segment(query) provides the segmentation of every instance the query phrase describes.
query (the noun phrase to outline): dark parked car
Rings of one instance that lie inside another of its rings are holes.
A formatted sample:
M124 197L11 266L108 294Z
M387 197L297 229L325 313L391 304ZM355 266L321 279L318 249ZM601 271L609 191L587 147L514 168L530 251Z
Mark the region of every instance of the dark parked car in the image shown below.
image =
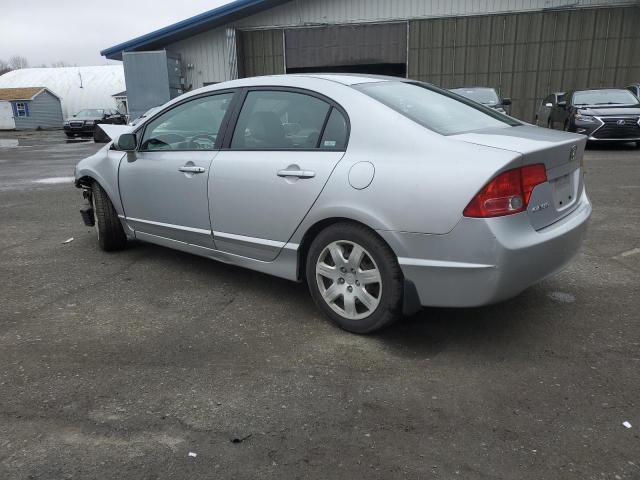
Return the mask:
M116 109L85 109L65 120L63 126L65 133L68 137L83 136L93 136L96 125L101 123L114 124L126 124L126 116L122 114Z
M640 98L640 83L634 83L626 87L626 89L632 92L636 97Z
M625 89L600 88L596 89L575 91L566 94L564 100L558 102L552 113L551 127L587 135L590 141L619 142L635 142L640 148L640 99Z
M511 98L502 98L494 88L484 87L463 87L459 88L451 89L452 92L486 106L494 109L502 113L507 113L504 107L511 105L512 103Z
M545 97L541 103L536 116L535 124L538 126L552 128L553 115L557 115L558 111L557 106L558 102L564 101L565 92L555 92Z

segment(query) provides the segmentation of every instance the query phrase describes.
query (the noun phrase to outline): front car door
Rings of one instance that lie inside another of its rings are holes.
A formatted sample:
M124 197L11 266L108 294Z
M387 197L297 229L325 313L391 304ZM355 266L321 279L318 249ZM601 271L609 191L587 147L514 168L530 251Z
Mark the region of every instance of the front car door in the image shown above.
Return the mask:
M233 130L229 129L224 148L213 160L209 191L211 202L211 218L217 250L264 261L274 260L293 234L319 195L335 166L344 155L348 139L348 118L341 108L328 99L309 92L278 88L257 88L247 90Z
M211 163L223 140L219 136L224 127L228 110L234 93L228 91L205 95L180 103L147 122L138 135L138 150L122 159L119 171L120 194L128 224L138 233L170 239L210 248L214 247L210 221L207 189Z

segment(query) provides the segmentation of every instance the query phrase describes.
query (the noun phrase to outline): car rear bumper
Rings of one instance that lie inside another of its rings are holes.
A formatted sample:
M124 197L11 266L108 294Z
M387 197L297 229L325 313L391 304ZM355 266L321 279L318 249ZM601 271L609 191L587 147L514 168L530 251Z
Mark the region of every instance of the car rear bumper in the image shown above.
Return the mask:
M451 232L445 235L430 235L401 232L379 232L391 246L399 257L399 262L406 279L414 285L421 305L445 307L472 307L490 304L511 298L530 286L563 269L576 254L581 246L592 207L585 193L573 212L559 221L539 231L533 229L526 213L505 217L487 219L463 218Z

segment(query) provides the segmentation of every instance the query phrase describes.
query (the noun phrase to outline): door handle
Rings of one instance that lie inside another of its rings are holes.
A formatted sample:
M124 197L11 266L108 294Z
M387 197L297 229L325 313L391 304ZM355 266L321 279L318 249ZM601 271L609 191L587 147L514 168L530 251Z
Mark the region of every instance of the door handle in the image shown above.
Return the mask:
M295 177L303 179L314 178L316 173L312 171L300 170L288 170L284 169L286 170L281 170L276 174L280 177Z
M206 168L194 166L183 166L178 169L180 172L187 173L193 173L195 174L200 173L204 173Z

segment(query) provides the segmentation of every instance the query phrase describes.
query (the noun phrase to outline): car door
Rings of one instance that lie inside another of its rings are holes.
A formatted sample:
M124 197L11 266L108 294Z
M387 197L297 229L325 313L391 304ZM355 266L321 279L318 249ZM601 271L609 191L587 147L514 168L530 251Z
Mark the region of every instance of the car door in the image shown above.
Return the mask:
M551 114L553 110L555 97L554 95L549 95L542 101L538 117L538 125L544 127L549 127L551 123Z
M566 99L564 96L554 95L553 101L553 105L550 111L550 115L549 122L550 127L554 129L558 128L558 124L562 128L564 121L564 114L565 110L562 105L558 104Z
M211 163L217 153L222 142L221 134L227 119L227 115L234 93L228 92L204 95L178 104L147 122L138 136L138 151L128 154L121 162L119 172L120 193L127 222L136 232L161 237L210 248L214 247L209 214L208 193L208 180Z
M264 261L274 260L290 238L319 195L334 168L343 156L348 141L348 119L342 109L330 100L308 92L288 89L261 88L246 90L243 103L235 122L235 128L228 133L223 150L214 158L209 186L209 197L211 201L211 216L216 248L223 251Z

